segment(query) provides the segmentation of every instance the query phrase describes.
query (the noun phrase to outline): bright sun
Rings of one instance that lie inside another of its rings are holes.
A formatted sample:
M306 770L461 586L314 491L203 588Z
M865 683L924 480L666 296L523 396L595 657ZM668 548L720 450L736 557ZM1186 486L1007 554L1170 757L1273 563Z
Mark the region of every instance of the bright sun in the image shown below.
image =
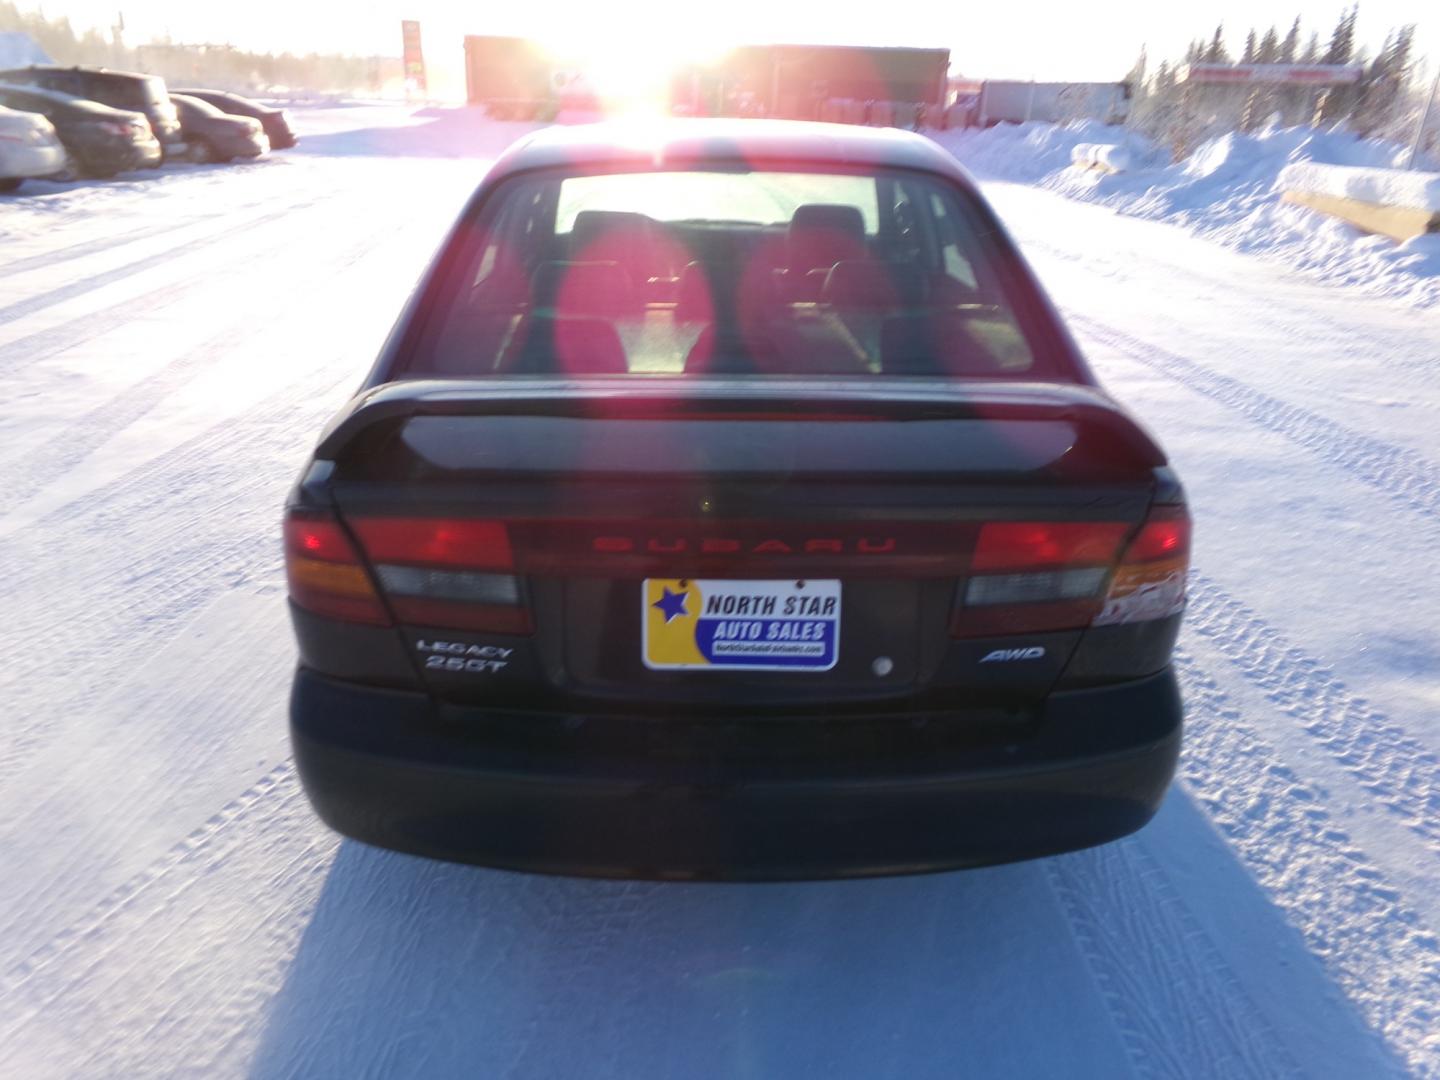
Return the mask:
M730 44L711 35L705 37L673 28L638 28L630 24L602 26L578 26L546 35L542 39L559 66L573 68L587 89L598 98L607 112L631 115L643 115L666 112L673 78L687 67L712 63L721 58Z

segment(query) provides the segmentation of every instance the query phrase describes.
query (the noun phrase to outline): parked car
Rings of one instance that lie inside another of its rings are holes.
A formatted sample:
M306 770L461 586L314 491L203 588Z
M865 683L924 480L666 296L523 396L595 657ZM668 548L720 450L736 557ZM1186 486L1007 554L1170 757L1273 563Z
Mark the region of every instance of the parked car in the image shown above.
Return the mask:
M270 107L240 95L225 91L185 88L171 91L172 95L179 94L206 102L231 115L249 117L260 121L273 149L284 149L296 146L299 141L291 126L284 110Z
M0 106L41 115L50 122L76 168L87 175L105 178L127 170L158 165L162 158L162 149L143 114L116 109L91 101L36 87L0 84Z
M319 815L339 832L381 846L448 859L536 871L669 878L797 878L927 871L1042 856L1108 841L1141 828L1155 812L1176 768L1183 712L1170 657L1183 612L1190 528L1183 491L1159 446L1101 386L979 189L950 155L917 134L836 125L689 120L634 135L621 125L548 129L509 148L483 180L418 287L359 392L327 426L286 506L289 596L300 657L290 706L298 775Z
M29 112L12 110L0 104L0 193L16 190L24 179L48 177L61 173L66 169L66 151L52 125L44 116Z
M0 83L32 85L95 101L118 109L142 113L148 121L166 156L182 155L186 152L176 111L169 99L163 79L157 76L97 68L33 65L0 72Z
M228 162L237 157L255 158L266 153L270 147L259 120L229 115L205 101L175 93L171 97L179 115L182 133L196 160L211 162Z

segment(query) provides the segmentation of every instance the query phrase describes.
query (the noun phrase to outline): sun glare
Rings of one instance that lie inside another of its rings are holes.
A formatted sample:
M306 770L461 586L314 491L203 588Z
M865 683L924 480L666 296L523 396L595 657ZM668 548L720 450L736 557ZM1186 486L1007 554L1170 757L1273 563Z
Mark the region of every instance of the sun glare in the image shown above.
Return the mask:
M638 29L631 25L616 25L573 27L541 38L559 68L574 71L573 94L590 93L605 113L639 120L667 115L674 82L685 70L714 64L721 59L731 44L712 35L669 28Z

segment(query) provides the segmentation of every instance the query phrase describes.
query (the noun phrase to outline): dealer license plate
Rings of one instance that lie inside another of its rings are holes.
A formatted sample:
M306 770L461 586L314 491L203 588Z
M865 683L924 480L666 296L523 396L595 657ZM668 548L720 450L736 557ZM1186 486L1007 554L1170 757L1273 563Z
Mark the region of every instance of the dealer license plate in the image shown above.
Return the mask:
M768 580L646 579L642 587L642 659L648 668L658 670L748 670L827 671L837 663L841 606L841 583L837 580Z

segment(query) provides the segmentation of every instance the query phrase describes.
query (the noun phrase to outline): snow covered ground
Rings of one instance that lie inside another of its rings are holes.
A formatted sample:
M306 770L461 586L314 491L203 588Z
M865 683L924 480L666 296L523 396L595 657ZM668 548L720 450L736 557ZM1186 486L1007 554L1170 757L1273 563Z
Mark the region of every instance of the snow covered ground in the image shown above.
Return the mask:
M1189 486L1198 524L1197 579L1180 661L1190 712L1181 780L1152 826L1117 845L1046 861L928 878L806 885L654 885L545 879L436 864L337 841L308 812L287 756L284 710L293 651L283 609L277 512L308 445L366 368L407 287L489 155L524 128L453 114L361 106L301 111L302 147L251 167L179 169L105 185L54 187L0 204L0 369L8 390L0 424L0 592L6 739L0 746L0 1076L13 1077L1052 1077L1440 1077L1440 422L1440 308L1385 301L1222 246L1182 229L1010 182L986 186L1104 377L1159 433Z
M1440 236L1423 236L1399 246L1385 237L1364 236L1345 223L1312 210L1281 203L1277 181L1287 165L1301 163L1385 169L1404 159L1406 149L1344 133L1295 128L1226 134L1204 142L1182 161L1168 164L1168 152L1123 129L1087 121L1064 126L1036 122L938 133L935 138L981 177L1039 185L1132 216L1171 223L1230 248L1267 258L1330 284L1350 286L1415 307L1440 307ZM1070 166L1075 146L1106 143L1130 147L1134 168L1114 175Z

